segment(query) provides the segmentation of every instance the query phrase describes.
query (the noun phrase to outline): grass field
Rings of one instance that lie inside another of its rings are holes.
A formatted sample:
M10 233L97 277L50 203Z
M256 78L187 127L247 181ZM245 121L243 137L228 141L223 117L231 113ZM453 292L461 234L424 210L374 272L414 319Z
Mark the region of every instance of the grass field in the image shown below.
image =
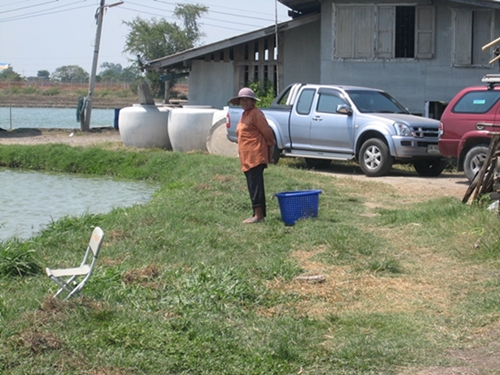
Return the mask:
M148 204L116 209L107 214L65 218L49 224L38 236L26 241L13 239L0 244L0 373L11 374L474 374L500 374L500 299L498 215L485 209L488 201L468 206L453 198L439 198L420 203L405 203L394 190L379 181L366 182L309 173L299 160L272 165L265 172L269 214L264 224L244 225L240 222L252 213L243 175L236 159L200 153L185 154L158 150L131 150L102 147L73 147L61 145L0 146L0 166L154 181L161 186ZM81 297L65 302L51 298L56 288L43 271L45 267L71 266L80 261L93 226L103 227L106 236L96 270ZM275 192L321 188L318 218L299 221L293 227L283 225ZM300 280L297 276L324 276L324 282Z

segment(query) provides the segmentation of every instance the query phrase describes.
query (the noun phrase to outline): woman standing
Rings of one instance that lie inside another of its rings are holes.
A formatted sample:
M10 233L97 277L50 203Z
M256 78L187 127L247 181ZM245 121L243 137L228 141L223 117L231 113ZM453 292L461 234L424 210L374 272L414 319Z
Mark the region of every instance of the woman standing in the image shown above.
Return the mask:
M243 112L238 124L236 131L238 142L238 151L242 170L245 175L253 209L253 216L242 222L247 224L263 222L266 215L266 205L263 172L269 162L272 162L271 157L274 144L275 143L274 134L261 110L255 106L256 101L260 101L251 89L245 87L240 90L237 96L230 99L230 103L236 105L241 105Z

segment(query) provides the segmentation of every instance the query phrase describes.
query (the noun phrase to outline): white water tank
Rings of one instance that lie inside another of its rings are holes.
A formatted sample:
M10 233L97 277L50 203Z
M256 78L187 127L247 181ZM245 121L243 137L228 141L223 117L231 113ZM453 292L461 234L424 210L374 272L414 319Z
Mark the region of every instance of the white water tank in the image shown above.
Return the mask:
M160 148L172 150L172 146L169 138L168 129L168 120L170 108L166 107L160 107L152 105L135 104L131 107L122 108L119 113L118 126L123 145L140 148Z
M207 106L185 106L182 108L173 108L169 111L168 128L169 137L173 150L182 152L197 151L207 151L207 137L211 127L214 113L220 110Z

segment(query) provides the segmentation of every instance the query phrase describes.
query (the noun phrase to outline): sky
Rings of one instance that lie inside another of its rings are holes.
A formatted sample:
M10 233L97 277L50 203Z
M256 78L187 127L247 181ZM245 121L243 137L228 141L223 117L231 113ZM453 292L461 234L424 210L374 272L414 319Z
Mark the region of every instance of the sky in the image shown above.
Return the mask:
M61 66L76 65L90 73L92 68L97 28L95 14L100 5L100 0L0 0L0 63L8 63L14 71L25 77L36 76L39 70L46 70L51 73ZM143 19L162 18L169 22L181 25L181 21L172 14L177 3L201 4L209 8L208 13L199 20L200 28L205 35L198 44L205 45L273 25L277 19L280 23L291 19L287 15L289 9L276 0L181 0L177 1L149 0L124 0L123 4L105 8L98 52L98 67L104 62L121 64L124 68L130 65L135 56L123 53L126 37L130 30L123 22L139 17ZM117 0L106 0L105 5L110 5L120 2Z

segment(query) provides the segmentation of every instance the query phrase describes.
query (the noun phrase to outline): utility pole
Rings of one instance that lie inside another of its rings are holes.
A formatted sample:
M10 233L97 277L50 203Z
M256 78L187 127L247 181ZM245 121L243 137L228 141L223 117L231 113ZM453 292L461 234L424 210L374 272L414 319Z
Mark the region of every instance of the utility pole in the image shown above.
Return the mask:
M276 65L276 94L277 96L280 92L280 70L279 65L280 67L279 42L279 38L278 17L278 2L279 1L275 0L275 45L276 53L275 51Z
M96 12L95 16L97 24L96 38L95 40L93 61L92 68L90 76L89 85L89 89L87 98L86 103L85 114L81 123L81 131L90 131L90 124L93 98L96 76L100 43L103 18L105 8L109 8L115 6L123 4L125 2L121 1L107 6L105 4L105 0L101 0L100 5Z
M95 40L93 61L91 73L89 83L89 89L87 98L86 105L85 115L81 124L81 131L89 131L90 127L90 123L95 82L98 60L100 42L102 26L104 6L105 6L105 0L100 0L100 7L96 10L97 26L96 38Z

